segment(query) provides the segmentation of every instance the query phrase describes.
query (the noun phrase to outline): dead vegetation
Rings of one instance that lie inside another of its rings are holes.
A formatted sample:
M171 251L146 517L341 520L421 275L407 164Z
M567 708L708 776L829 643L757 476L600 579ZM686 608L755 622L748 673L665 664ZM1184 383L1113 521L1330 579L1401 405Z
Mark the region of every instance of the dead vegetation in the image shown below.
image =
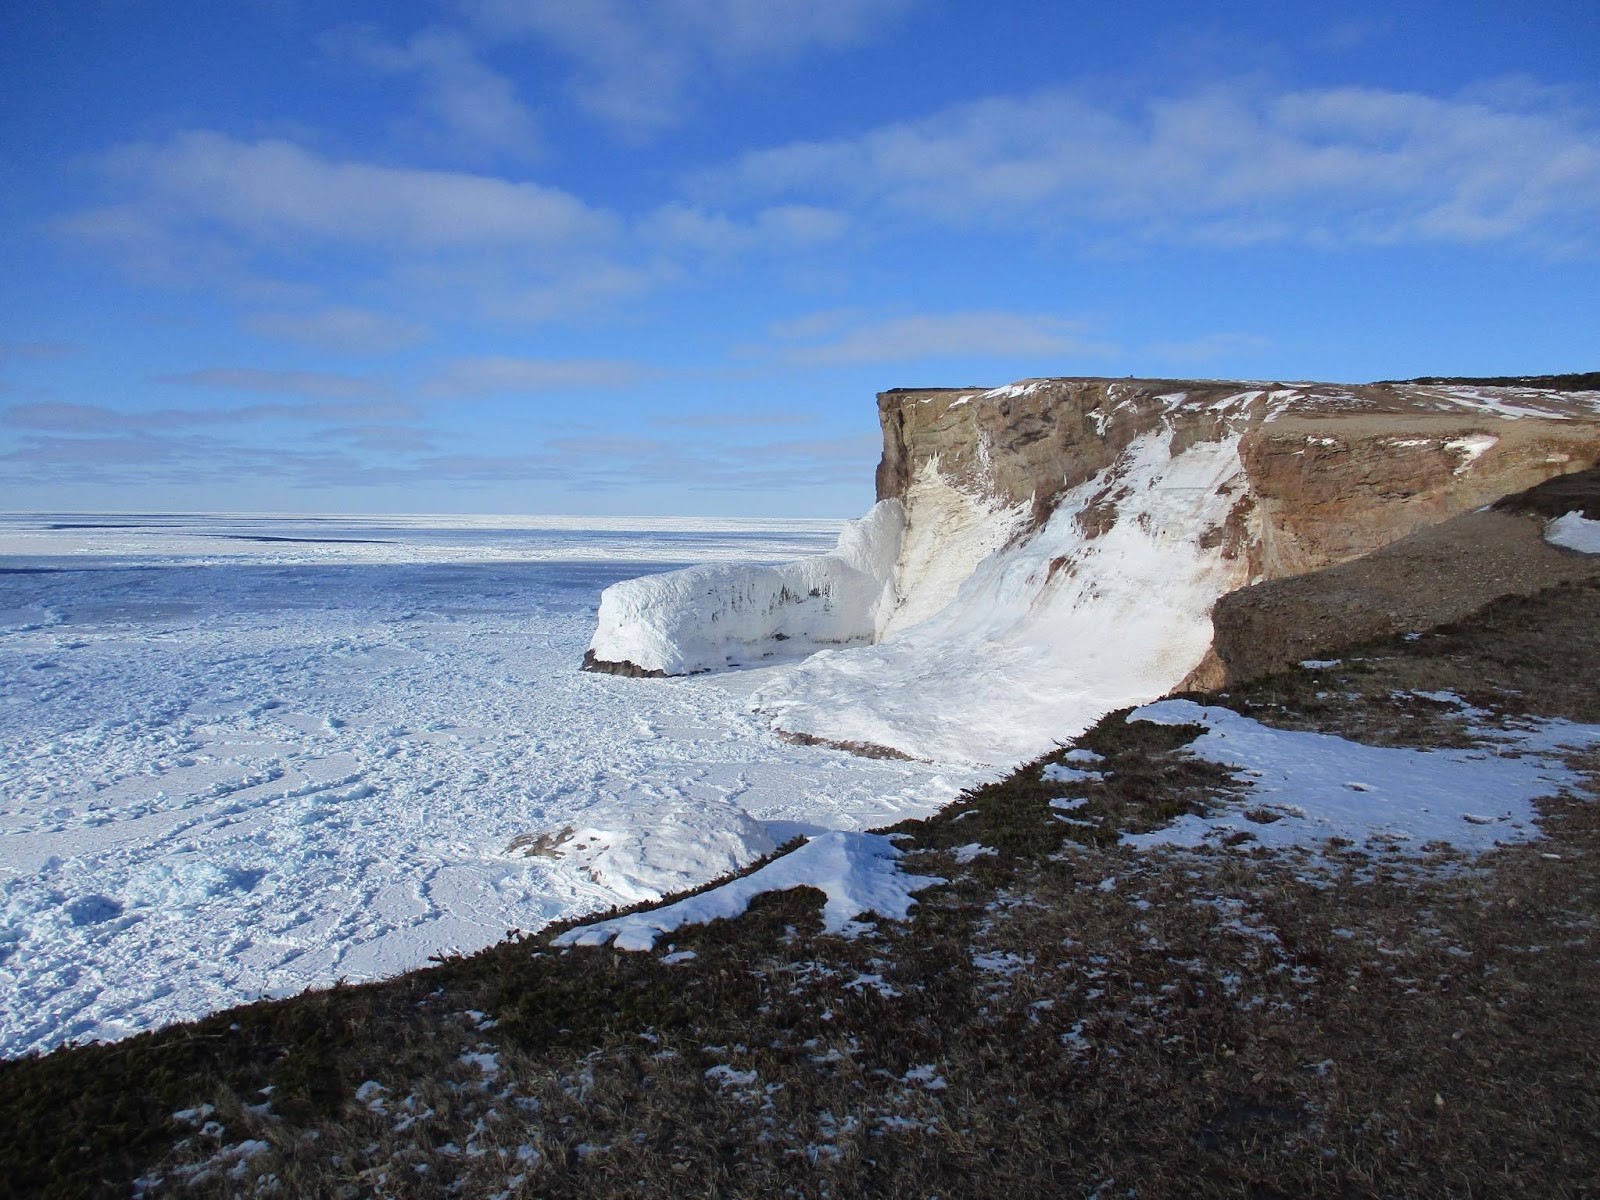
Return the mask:
M386 983L255 1005L157 1034L0 1065L0 1109L15 1135L0 1146L0 1186L20 1195L627 1197L674 1196L1590 1196L1600 1178L1600 815L1590 797L1555 797L1543 805L1546 839L1467 862L1397 858L1354 846L1275 854L1256 849L1134 852L1117 839L1212 805L1249 803L1225 770L1183 752L1199 727L1153 725L1113 713L1077 743L1100 757L1095 780L1050 782L1039 763L972 793L933 819L898 826L907 870L948 881L923 893L909 923L880 922L843 937L822 933L816 891L761 896L743 919L684 929L653 953L552 949L544 932ZM1291 671L1212 698L1266 722L1394 745L1461 744L1468 736L1450 691L1501 723L1545 715L1599 721L1600 588L1589 584L1499 603L1460 625L1363 647L1329 667Z

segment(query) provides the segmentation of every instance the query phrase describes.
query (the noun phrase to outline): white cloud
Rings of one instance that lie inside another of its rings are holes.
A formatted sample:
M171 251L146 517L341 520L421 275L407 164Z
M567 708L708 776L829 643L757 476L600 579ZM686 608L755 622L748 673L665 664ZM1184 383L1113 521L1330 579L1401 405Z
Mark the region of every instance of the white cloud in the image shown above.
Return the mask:
M954 357L1059 357L1065 355L1105 355L1115 348L1083 338L1079 324L1049 315L983 311L894 317L841 331L833 320L809 326L804 321L784 323L779 332L810 329L834 331L824 340L789 345L781 352L788 361L819 366Z
M190 130L165 141L126 146L107 156L106 167L132 196L124 205L82 213L66 222L69 230L126 241L173 232L198 223L260 240L302 244L308 239L377 246L392 251L495 250L530 252L606 242L617 232L615 219L559 189L481 174L417 169L330 159L284 140L240 141L216 132Z
M336 353L367 354L384 354L414 345L426 338L427 329L418 323L356 307L333 307L305 314L259 314L245 321L251 330L264 336L297 343Z
M369 379L333 373L251 368L207 368L154 377L152 382L210 389L334 399L355 399L379 397L388 394L388 388Z
M387 42L370 26L336 30L325 39L327 46L385 74L415 77L420 90L420 106L444 134L475 147L530 155L538 148L539 138L536 116L517 96L513 82L484 63L472 41L459 32L431 28L417 33L404 43Z
M700 180L706 191L811 203L845 203L888 219L986 227L1021 225L1048 231L1088 230L1138 239L1231 245L1287 240L1324 244L1510 241L1558 251L1593 245L1600 218L1600 134L1593 121L1548 98L1528 97L1520 104L1353 87L1278 93L1229 88L1147 101L1131 112L1068 91L981 100L849 139L794 144L750 154L734 167Z
M69 356L80 350L76 344L63 342L39 341L0 341L0 365L15 360L34 360L49 361Z
M627 387L648 376L648 370L638 364L622 361L579 359L541 359L500 356L488 356L458 360L447 365L423 385L423 391L435 396L462 397L497 394L542 392L556 390Z
M647 134L678 123L691 103L698 81L711 72L732 73L815 49L836 49L858 44L909 7L912 0L463 0L479 29L500 38L534 37L569 56L577 68L572 88L579 102L594 115L631 134Z

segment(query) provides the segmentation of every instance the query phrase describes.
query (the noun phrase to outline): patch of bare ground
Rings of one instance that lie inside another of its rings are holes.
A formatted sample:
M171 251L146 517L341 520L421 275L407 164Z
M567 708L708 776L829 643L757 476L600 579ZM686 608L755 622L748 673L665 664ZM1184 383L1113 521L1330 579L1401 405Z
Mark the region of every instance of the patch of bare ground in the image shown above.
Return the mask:
M933 819L897 826L909 870L948 881L923 893L908 923L876 922L845 937L822 932L816 891L762 896L743 918L683 929L652 953L552 948L546 932L389 982L251 1006L162 1033L0 1066L0 1112L16 1135L0 1140L0 1179L20 1195L78 1195L152 1195L505 1197L1590 1196L1600 1191L1600 819L1590 756L1588 791L1542 802L1545 839L1463 862L1443 853L1418 861L1350 845L1276 854L1254 849L1134 852L1118 836L1216 805L1249 803L1224 770L1184 752L1199 729L1131 722L1113 713L1077 743L1101 756L1097 779L1050 783L1040 762L969 794ZM1481 711L1473 721L1600 720L1600 585L1580 585L1498 603L1458 625L1347 650L1335 666L1286 672L1211 698L1265 721L1385 744L1461 744L1472 736L1454 692Z

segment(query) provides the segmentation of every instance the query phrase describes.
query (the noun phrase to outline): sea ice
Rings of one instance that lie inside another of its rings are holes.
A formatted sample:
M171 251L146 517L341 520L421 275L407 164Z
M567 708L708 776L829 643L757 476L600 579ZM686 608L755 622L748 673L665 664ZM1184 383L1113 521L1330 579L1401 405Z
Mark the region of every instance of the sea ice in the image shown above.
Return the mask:
M783 742L745 711L745 693L763 674L642 681L579 672L601 589L623 577L703 559L767 563L829 548L838 522L653 522L642 532L613 521L394 518L0 516L0 1054L15 1055L79 1039L111 1039L268 995L395 974L554 920L701 884L800 834L869 828L937 810L972 776ZM575 831L555 857L525 854L539 834Z

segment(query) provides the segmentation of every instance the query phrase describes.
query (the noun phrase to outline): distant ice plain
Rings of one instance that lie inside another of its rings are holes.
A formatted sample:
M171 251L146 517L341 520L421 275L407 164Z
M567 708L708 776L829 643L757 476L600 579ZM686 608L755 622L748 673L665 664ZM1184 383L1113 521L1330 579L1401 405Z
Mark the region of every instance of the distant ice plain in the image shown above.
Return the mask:
M647 864L660 875L620 884L577 854L559 861L507 853L516 836L625 812L643 829L676 813L681 831L758 823L774 842L801 832L868 828L936 810L973 778L915 763L866 759L778 740L744 703L766 672L637 681L578 672L601 589L619 579L709 560L773 562L830 550L840 522L666 519L0 514L0 1055L13 1056L74 1040L115 1038L261 997L400 973L443 953L475 951L505 935L717 874L717 861L661 832Z

